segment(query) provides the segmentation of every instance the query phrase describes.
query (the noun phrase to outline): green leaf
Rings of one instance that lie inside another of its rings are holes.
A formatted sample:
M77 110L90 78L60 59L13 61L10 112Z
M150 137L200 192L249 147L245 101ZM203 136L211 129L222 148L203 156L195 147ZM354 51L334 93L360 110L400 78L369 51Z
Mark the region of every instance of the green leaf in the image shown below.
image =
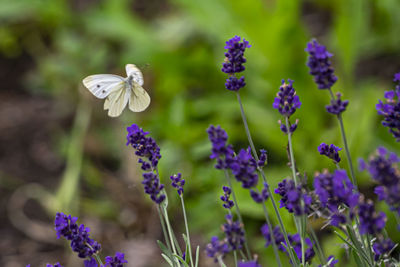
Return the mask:
M195 267L198 267L199 257L199 248L201 247L197 246L196 251L196 252Z
M176 254L173 254L174 258L175 257L182 263L187 267L189 267L188 263L180 256Z
M162 256L167 262L170 266L174 266L170 258L168 258L168 256L162 253L161 256L162 254Z

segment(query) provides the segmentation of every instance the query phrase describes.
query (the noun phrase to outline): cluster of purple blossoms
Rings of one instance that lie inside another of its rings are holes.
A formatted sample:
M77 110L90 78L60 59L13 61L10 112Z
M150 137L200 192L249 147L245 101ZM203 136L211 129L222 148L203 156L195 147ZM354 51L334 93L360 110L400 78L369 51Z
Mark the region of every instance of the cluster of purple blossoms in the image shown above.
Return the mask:
M107 256L105 259L105 264L100 265L100 267L123 267L124 265L124 263L128 263L128 261L123 257L125 256L124 253L116 252L115 256L114 257L110 256ZM84 265L86 267L97 267L99 266L94 258L89 259L91 260L85 260Z
M287 252L286 246L287 244L281 231L278 225L273 229L272 233L274 237L275 243L280 251ZM301 238L299 234L295 234L293 235L288 235L288 239L296 254L300 261L302 260L301 242ZM310 263L312 259L315 255L315 252L313 248L313 244L309 238L305 238L305 244L309 247L305 251L305 262ZM267 224L264 224L261 229L262 234L266 240L265 247L267 247L272 244L271 231Z
M267 160L267 151L264 149L260 149L260 153L259 160L257 163L257 164L259 167L263 167L266 164Z
M79 227L77 223L77 217L68 216L58 211L55 218L55 229L57 234L57 238L60 238L62 236L68 240L72 243L70 245L73 251L78 253L78 257L82 258L86 258L90 257L98 252L101 248L100 244L95 241L89 237L90 227L85 227L82 223Z
M326 108L327 112L335 115L339 115L345 111L347 106L348 106L349 102L348 100L341 100L341 98L342 94L339 92L337 93L336 94L336 98L331 100L331 104L326 106Z
M366 200L361 196L358 206L358 213L360 221L360 234L368 234L375 235L381 232L385 226L386 222L386 216L384 212L376 212L372 200Z
M376 107L378 114L384 116L382 123L382 125L389 128L389 132L395 137L398 142L400 141L400 83L400 72L395 74L394 79L397 83L396 87L394 91L386 91L384 95L385 98L387 103L383 103L380 99Z
M314 184L315 192L319 199L321 208L327 208L330 213L330 224L334 226L339 226L339 225L347 222L347 217L339 211L342 205L346 205L351 210L358 204L359 194L354 191L354 186L351 182L344 170L337 170L332 174L326 171L322 173L317 174L314 179Z
M160 149L159 147L153 138L145 136L150 133L143 131L138 125L134 124L126 129L128 130L127 138L127 145L131 145L135 150L135 154L140 157L138 162L142 164L141 168L147 172L143 174L143 179L142 183L144 186L145 193L150 195L150 197L155 203L160 204L167 197L161 193L164 187L160 182L158 175L153 172L157 167L159 159L161 158Z
M244 57L244 53L246 48L250 48L249 42L244 39L241 42L241 37L235 36L226 42L226 46L224 48L228 50L225 53L225 59L222 65L223 66L221 70L225 73L230 75L225 84L226 89L233 91L237 91L245 86L244 75L238 79L234 74L242 72L246 69L243 64L247 61Z
M238 263L238 267L261 267L260 263L259 265L258 262L255 260L251 261L245 262L240 262Z
M227 145L227 141L228 137L227 133L219 126L216 127L212 125L207 129L208 136L212 144L212 153L210 157L212 159L217 159L217 164L214 166L218 169L228 169L234 158L234 151L231 145Z
M391 210L397 212L400 216L400 172L397 166L400 161L400 158L393 152L389 152L383 147L379 147L376 152L376 155L371 157L367 164L364 160L360 160L360 170L367 170L375 181L379 184L374 191L377 195L379 200L384 200L389 206Z
M53 265L51 264L46 264L46 267L64 267L59 263L57 261L57 263ZM29 265L26 265L26 267L31 267L31 264L27 264Z
M324 143L321 143L319 147L318 148L319 153L322 155L324 155L331 159L332 159L335 164L339 163L341 160L341 158L339 156L339 151L343 149L338 147L337 148L334 144L328 145Z
M335 264L339 263L338 262L338 260L333 257L335 256L331 255L327 258L326 264L325 264L322 266L322 264L318 265L318 267L323 267L323 266L328 267L335 267Z
M262 203L266 201L269 197L269 192L268 188L269 186L268 184L264 182L263 184L264 186L261 192L259 193L252 189L250 190L250 194L253 200L257 203Z
M294 88L293 87L293 80L289 79L288 78L288 83L287 83L283 80L276 97L275 97L273 105L273 108L278 109L278 110L283 116L288 117L295 113L296 109L300 108L301 104L299 98L296 94L296 92Z
M131 145L135 150L135 154L142 158L147 158L148 162L141 160L138 162L142 164L142 169L146 171L151 170L151 168L156 168L158 164L159 159L161 158L160 149L159 147L153 138L145 136L150 133L143 131L137 124L133 124L129 127L127 127L128 134L127 135L127 145Z
M219 240L217 236L213 236L211 239L211 242L206 245L206 253L208 257L213 258L215 262L218 262L218 258L220 258L222 259L225 255L229 253L230 251L228 244L223 240Z
M229 245L230 250L241 250L245 241L243 226L239 221L233 221L233 218L231 214L229 214L225 216L227 222L223 224L222 228L225 234L227 242Z
M242 182L242 187L248 189L256 186L258 182L258 178L257 169L258 165L256 161L252 156L250 148L246 149L241 149L234 159L232 163L230 164L230 168L237 181Z
M310 73L314 78L315 83L317 84L319 89L330 89L337 80L337 78L334 74L334 70L329 59L333 55L326 50L325 46L321 45L314 39L308 43L305 51L308 52L309 56L308 60L307 65L310 69Z
M169 177L171 178L172 184L171 182L172 187L176 188L178 193L180 196L182 195L184 191L183 186L185 185L185 181L182 177L181 173L179 173L177 174Z
M220 197L221 201L223 201L223 207L226 209L230 210L234 205L234 203L230 198L231 192L232 194L231 188L227 187L228 186L223 186L224 195Z
M382 255L389 254L395 246L395 245L391 239L389 238L379 238L374 242L373 247L373 248L375 255L374 257L376 262Z
M312 200L311 196L304 191L302 185L296 186L293 180L289 179L285 179L278 184L278 188L275 189L275 193L280 195L282 197L280 201L280 208L285 207L290 213L294 213L297 216L310 213L310 205L312 204Z

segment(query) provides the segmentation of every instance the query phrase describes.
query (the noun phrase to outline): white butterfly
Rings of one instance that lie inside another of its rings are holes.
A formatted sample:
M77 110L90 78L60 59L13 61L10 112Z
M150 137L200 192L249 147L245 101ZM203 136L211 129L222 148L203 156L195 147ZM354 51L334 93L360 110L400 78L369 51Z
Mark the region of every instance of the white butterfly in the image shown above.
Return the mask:
M117 75L107 74L98 74L89 76L83 79L83 83L93 95L100 99L105 99L104 108L106 111L108 108L108 115L111 117L116 117L120 115L129 101L129 109L134 112L140 112L145 110L150 104L150 97L146 91L142 87L144 81L141 71L133 64L127 64L126 69L127 77L125 78Z

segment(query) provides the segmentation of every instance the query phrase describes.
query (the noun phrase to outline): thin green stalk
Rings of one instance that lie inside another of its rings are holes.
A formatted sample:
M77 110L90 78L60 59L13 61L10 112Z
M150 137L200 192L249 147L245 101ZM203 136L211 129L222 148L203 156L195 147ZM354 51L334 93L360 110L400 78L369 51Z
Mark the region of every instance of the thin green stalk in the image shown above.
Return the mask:
M270 220L268 214L268 212L265 205L267 203L263 202L263 205L262 203L264 213L268 227L270 231L271 241L273 249L275 256L276 259L279 267L281 267L282 266L281 261L279 255L278 249L276 243L273 231L273 228Z
M358 188L356 179L355 178L355 174L354 170L350 153L349 148L347 142L347 138L346 138L344 126L341 115L340 113L337 117L338 121L339 121L342 139L344 145L348 163L350 170L351 178L352 182L355 186L356 190ZM329 87L329 91L331 98L331 100L335 100L335 96L334 96L332 91Z
M191 243L190 238L188 225L184 202L183 195L181 194L180 196L182 207L184 219L186 231L188 245L189 255L189 259L192 267L194 266L193 263L192 252L191 247Z
M317 237L315 232L311 225L310 224L308 228L309 230L310 236L311 236L315 244L316 244L317 252L321 262L321 264L323 264L325 263L327 258L326 257Z
M168 214L165 208L161 207L162 212L163 210L163 215L165 219L165 221L169 235L170 240L173 253L173 254L177 254L176 251L175 245L174 244L174 240L172 234L172 228L170 224ZM179 261L175 258L175 260L173 260L174 266L175 266L176 261ZM178 266L179 266L179 262L178 262Z
M234 261L235 267L238 267L237 254L236 250L234 250L233 253L234 257Z
M228 171L225 169L224 171L226 179L228 183L230 188L231 188L233 200L234 202L237 215L240 222L243 226L243 227L245 242L244 244L246 252L248 259L251 259L251 255L250 250L248 246L247 234L244 226L244 222L242 218L238 204L234 190Z
M161 215L160 205L157 205L157 211L159 215L163 233L165 241L169 250L171 251L171 247L170 242L168 237L166 227L165 229L165 224L162 214Z
M223 260L222 261L222 256L218 256L217 259L220 266L221 267L226 267L226 266Z
M284 236L285 241L287 245L290 258L294 265L296 261L297 263L297 258L294 257L292 246L290 242L289 243L288 235L284 226L283 221L275 201L270 187L268 187L268 192L271 197L270 198L276 215L278 219L281 230ZM253 156L257 162L259 159L254 144L252 140L251 134L249 130L246 118L241 100L239 92L237 92L237 97L239 104L241 112L241 115L245 129L248 140L249 143L253 153ZM267 180L264 172L262 168L258 167L258 170L261 174L265 183L267 183Z
M101 266L103 266L103 263L97 253L93 254L97 261L100 265ZM86 247L87 245L91 250L95 250L94 249L90 244L86 243Z
M296 186L299 184L296 173L296 169L293 150L291 137L292 133L289 130L290 128L289 119L286 115L285 120L287 130L288 128L288 140L290 157L292 173L294 181ZM300 218L295 216L295 221L298 221L297 225L300 232L301 242L302 263L303 267L305 264L305 235L306 231L305 226L306 228L305 221L305 217L304 219L305 214L302 214ZM304 212L304 202L301 198L301 207Z

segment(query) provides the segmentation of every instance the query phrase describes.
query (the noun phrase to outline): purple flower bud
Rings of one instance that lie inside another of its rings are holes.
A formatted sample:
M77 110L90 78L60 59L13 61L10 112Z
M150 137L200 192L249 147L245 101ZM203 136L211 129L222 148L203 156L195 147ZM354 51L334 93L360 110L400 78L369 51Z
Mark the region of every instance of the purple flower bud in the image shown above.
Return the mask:
M318 148L319 153L322 155L324 155L331 159L332 159L335 164L339 163L341 160L341 158L339 156L339 151L343 149L338 147L337 148L334 144L328 145L324 143L321 143L319 147Z
M335 99L331 100L331 105L327 105L326 108L327 112L336 115L338 115L345 111L347 106L348 106L349 102L348 100L342 101L341 98L341 93L338 92Z
M182 177L181 173L178 173L178 174L171 176L170 177L171 181L172 181L171 185L175 188L176 188L178 193L180 196L182 195L184 191L183 187L185 183L185 181Z
M294 88L293 87L293 80L288 79L288 83L285 83L284 79L283 81L282 79L282 85L281 85L277 94L277 97L274 99L273 108L277 109L283 116L288 117L295 113L296 109L300 108L301 104L299 98L296 94L296 92Z
M223 201L223 207L227 209L231 209L234 205L234 203L231 199L230 201L231 189L232 188L226 187L228 186L223 186L224 195L219 198Z
M206 253L208 257L213 258L214 258L214 262L218 262L218 258L220 257L223 258L226 254L230 252L229 246L228 245L225 240L219 240L218 237L214 236L213 236L210 243L206 245Z

